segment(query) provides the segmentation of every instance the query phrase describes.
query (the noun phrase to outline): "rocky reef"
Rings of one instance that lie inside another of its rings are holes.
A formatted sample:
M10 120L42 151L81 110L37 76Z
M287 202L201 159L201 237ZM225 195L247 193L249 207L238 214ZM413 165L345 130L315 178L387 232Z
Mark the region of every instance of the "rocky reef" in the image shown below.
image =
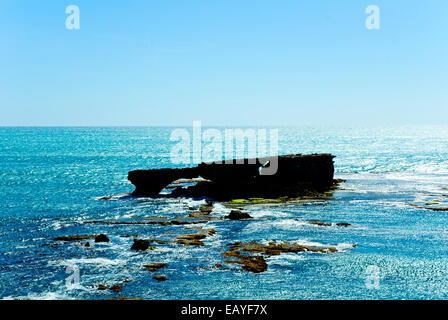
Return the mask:
M330 189L334 184L334 175L333 154L314 154L306 155L296 154L279 156L274 158L258 159L241 159L226 161L222 163L202 163L195 167L179 169L165 169L137 170L128 172L128 178L135 187L134 196L146 196L153 197L158 196L161 191L171 183L179 179L190 179L200 177L206 179L186 188L178 187L171 192L171 196L176 197L207 198L219 201L226 201L231 199L261 197L265 198L296 197L318 192L324 192ZM266 174L264 169L272 166L271 159L275 159L276 170L270 170L272 174Z

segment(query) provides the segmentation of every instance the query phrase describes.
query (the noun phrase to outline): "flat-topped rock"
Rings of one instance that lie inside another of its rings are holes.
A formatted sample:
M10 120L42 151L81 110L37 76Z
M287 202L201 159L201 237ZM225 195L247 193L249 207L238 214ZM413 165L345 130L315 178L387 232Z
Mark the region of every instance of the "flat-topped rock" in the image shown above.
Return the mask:
M174 181L181 179L190 179L201 177L207 180L197 182L196 185L186 188L178 187L172 191L170 196L177 197L208 198L221 201L242 198L260 197L267 198L278 198L283 196L294 197L304 195L313 192L325 192L333 186L334 167L333 160L334 156L330 154L316 154L306 155L296 154L279 156L270 160L252 159L243 159L227 161L223 163L202 163L194 168L138 170L129 172L128 179L136 186L133 196L156 196L168 185ZM277 170L266 170L267 167L275 168Z

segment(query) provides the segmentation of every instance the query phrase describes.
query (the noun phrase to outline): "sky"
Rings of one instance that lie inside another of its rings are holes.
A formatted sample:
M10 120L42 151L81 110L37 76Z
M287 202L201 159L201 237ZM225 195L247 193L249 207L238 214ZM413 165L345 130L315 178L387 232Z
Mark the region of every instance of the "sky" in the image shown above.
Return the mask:
M191 126L194 120L201 120L203 125L262 126L333 125L445 124L448 118L448 1L444 0L368 0L147 0L143 1L57 0L40 1L0 0L0 126ZM80 12L80 29L66 29L66 8L70 5L78 5ZM380 10L380 29L366 29L365 22L369 15L365 12L368 5L376 5Z

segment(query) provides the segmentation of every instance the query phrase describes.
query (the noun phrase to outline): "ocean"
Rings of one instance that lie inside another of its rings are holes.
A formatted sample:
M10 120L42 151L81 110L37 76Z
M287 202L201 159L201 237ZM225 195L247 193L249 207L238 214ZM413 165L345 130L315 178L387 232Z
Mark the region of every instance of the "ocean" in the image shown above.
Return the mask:
M203 227L215 229L216 233L203 240L205 246L186 246L170 241L190 226L176 225L112 225L83 223L90 220L137 220L155 216L171 218L186 216L191 207L199 208L206 200L158 198L137 198L124 195L134 190L127 178L128 170L178 167L169 159L173 143L169 136L175 128L163 127L0 127L0 299L105 299L121 297L148 299L448 299L448 211L443 211L448 205L448 126L319 127L278 127L279 154L332 153L335 157L335 178L345 180L333 194L324 199L311 199L278 204L256 204L243 207L255 219L243 221L218 220L209 222ZM285 253L267 258L268 270L261 273L246 272L239 265L223 263L226 244L242 241L275 241L335 246L338 251L330 254L315 252ZM91 247L85 247L86 241L64 242L52 240L58 236L100 234L105 233L111 240L107 243L91 243ZM141 239L158 239L166 241L145 252L130 251L134 235ZM150 262L167 263L169 267L149 273L142 265ZM212 214L221 218L230 211L222 204L216 203ZM98 290L99 285L110 286L120 283L122 291ZM164 274L168 281L155 281L152 276ZM311 219L327 222L332 225L310 224ZM106 201L100 197L115 195ZM345 228L335 223L349 223Z

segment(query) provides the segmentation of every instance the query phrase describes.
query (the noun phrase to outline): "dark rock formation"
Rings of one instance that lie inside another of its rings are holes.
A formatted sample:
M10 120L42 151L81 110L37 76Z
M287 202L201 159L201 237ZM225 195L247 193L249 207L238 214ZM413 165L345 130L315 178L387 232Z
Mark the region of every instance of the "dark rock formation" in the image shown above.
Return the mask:
M326 222L318 220L308 220L310 221L306 221L310 224L320 226L326 226L324 227L332 226L347 227L352 225L349 223L342 222L336 223ZM296 221L302 221L299 219L293 219Z
M116 285L113 285L108 289L114 292L120 292L122 290L122 286L118 284L114 284Z
M351 225L350 223L336 223L336 226L347 227Z
M150 246L150 241L148 240L134 239L134 242L131 248L133 250L139 251L143 251L147 250Z
M96 243L103 242L109 242L110 240L105 234L101 234L95 237L95 241Z
M158 281L166 281L167 279L168 278L164 275L161 275L157 276L153 276L152 278Z
M241 210L231 210L230 214L225 217L226 218L231 220L235 220L250 219L252 218L248 213L240 211Z
M181 178L191 178L198 177L199 173L197 168L187 168L183 169L162 169L144 170L140 170L132 171L128 173L128 178L136 187L136 188L132 195L145 196L152 196L157 194L170 183Z
M136 187L133 196L157 196L162 189L175 180L182 178L192 178L200 176L207 180L199 182L195 185L187 188L178 187L172 191L172 196L183 196L197 198L209 198L220 201L241 198L261 197L266 198L278 198L283 196L294 197L305 195L311 192L323 192L329 190L334 183L333 178L334 173L333 156L329 154L322 154L302 155L291 155L279 156L276 161L277 169L273 175L266 175L267 170L263 170L269 163L254 159L233 160L228 163L217 164L213 163L202 163L195 168L139 170L129 172L128 178Z

